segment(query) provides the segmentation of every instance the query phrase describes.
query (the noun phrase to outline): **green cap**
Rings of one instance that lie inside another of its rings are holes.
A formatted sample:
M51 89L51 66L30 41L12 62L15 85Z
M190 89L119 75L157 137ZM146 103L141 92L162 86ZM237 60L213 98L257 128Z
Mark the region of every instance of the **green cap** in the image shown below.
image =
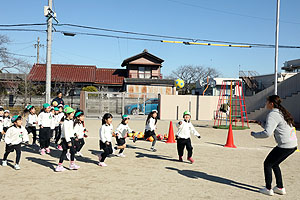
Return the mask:
M130 119L129 115L126 115L126 114L122 116L122 119L128 119L126 118Z
M64 105L64 109L71 106L68 105Z
M188 115L192 116L190 115L192 114L188 111L185 111L183 114L183 116Z
M33 106L32 105L29 105L25 107L27 108L25 109L30 110Z
M81 115L82 114L84 113L80 111L78 112L76 112L75 117L77 117Z
M54 107L54 111L59 111L59 108L58 107Z
M51 107L50 104L46 103L44 105L43 103L43 108L46 108Z
M68 114L74 112L74 108L73 110L72 108L68 106L68 107L65 108L64 111L67 115Z
M23 118L22 117L18 115L14 115L11 119L12 124L13 123L19 119Z

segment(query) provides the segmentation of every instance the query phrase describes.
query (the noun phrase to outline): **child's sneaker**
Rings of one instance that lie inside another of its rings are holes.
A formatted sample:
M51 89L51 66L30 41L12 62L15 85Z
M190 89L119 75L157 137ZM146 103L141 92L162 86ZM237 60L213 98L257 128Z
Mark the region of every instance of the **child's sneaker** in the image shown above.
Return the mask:
M71 166L70 167L69 166L70 170L77 170L81 167L79 166L74 163L73 163L69 165Z
M157 150L153 147L151 147L151 151L156 152Z
M57 145L57 149L61 151L63 150L62 146L61 145Z
M46 153L45 154L45 149L41 149L40 152L41 155L45 155Z
M116 155L119 157L127 157L122 153L120 153Z
M20 170L21 169L19 165L17 164L15 164L14 169L16 170Z
M80 152L78 152L74 155L81 157L83 157L83 154Z
M56 172L62 172L66 170L62 165L58 165L55 169Z
M188 159L192 165L194 163L194 159L192 157L188 158Z
M260 189L259 192L266 195L273 196L274 194L273 190L271 188L270 190L264 187L265 188Z
M182 156L179 156L179 162L183 162L183 160Z
M2 166L5 167L7 166L7 161L2 160L4 161L2 161Z
M46 153L48 153L49 155L50 151L50 148L48 148L50 147L46 148Z
M98 165L102 167L108 167L106 166L108 165L103 162L99 162L99 164Z
M286 192L285 188L278 188L276 185L273 189L274 193L282 195L285 195L286 193Z

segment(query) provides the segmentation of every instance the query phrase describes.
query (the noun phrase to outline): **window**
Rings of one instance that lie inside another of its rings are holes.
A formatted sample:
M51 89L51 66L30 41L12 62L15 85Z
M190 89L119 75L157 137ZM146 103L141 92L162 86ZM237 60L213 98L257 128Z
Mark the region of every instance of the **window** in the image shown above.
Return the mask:
M139 72L138 70L139 78L151 78L152 72L151 67L139 67Z

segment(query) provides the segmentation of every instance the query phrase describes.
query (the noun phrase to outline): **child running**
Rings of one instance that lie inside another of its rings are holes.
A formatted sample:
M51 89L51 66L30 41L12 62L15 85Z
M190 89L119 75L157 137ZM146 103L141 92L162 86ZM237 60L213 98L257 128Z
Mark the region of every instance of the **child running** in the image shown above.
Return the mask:
M35 107L31 105L29 105L26 107L26 111L29 111L29 114L26 120L26 129L29 135L31 132L33 135L33 140L32 145L36 145L36 140L37 136L36 131L36 126L38 123L38 116L37 118Z
M189 111L185 111L183 114L183 116L184 120L179 121L176 125L178 129L177 133L175 134L177 141L177 149L179 158L179 162L183 162L183 157L182 159L184 152L184 148L186 147L188 154L187 159L192 163L194 163L194 161L192 157L193 152L193 148L191 144L191 138L190 140L191 133L192 133L200 139L201 137L199 133L196 130L190 121L191 115Z
M75 112L74 130L75 138L76 154L74 155L78 156L82 156L84 155L80 152L85 143L84 138L85 137L87 137L86 132L87 131L85 127L84 126L84 115L83 111L79 110Z
M4 113L3 125L3 129L4 133L6 133L8 129L11 125L10 111L9 110L5 110Z
M2 136L6 133L3 131L4 125L4 110L2 106L0 108L0 141L2 140Z
M105 160L108 155L113 153L112 144L111 145L112 139L113 129L112 120L113 116L109 113L105 113L102 119L102 126L99 131L100 139L99 144L100 142L100 149L103 149L104 151L101 155L97 155L99 156L99 166L104 167L108 166L106 165L108 164L104 163Z
M157 117L158 111L156 110L152 110L148 115L146 122L145 128L144 139L147 139L152 136L152 137L154 140L152 142L151 151L156 152L155 146L157 139L155 132L156 128L157 121ZM136 142L137 138L135 135L133 142Z
M28 143L28 135L26 130L22 125L22 117L17 115L16 115L12 117L11 121L14 125L8 129L6 133L5 138L6 147L4 156L2 162L2 166L7 166L7 158L9 154L15 150L16 152L16 159L14 168L17 170L20 170L19 161L20 163L21 153L21 143Z
M63 150L60 157L58 165L55 170L57 172L61 172L66 170L62 165L64 159L65 159L68 149L70 149L70 165L69 169L72 170L76 170L80 168L80 166L76 165L74 161L75 154L74 143L75 138L74 137L74 123L73 119L74 115L74 110L70 107L66 107L64 110L64 111L66 115L62 126L62 130L61 143Z
M64 120L64 116L63 109L64 106L61 104L57 106L58 110L58 112L55 116L56 120L55 131L55 140L56 148L59 150L63 150L61 146L61 145L58 144L59 141L61 137L61 126Z
M125 157L125 155L123 153L126 147L126 138L128 133L135 133L129 127L128 123L129 123L130 118L128 115L124 115L122 116L122 120L121 122L117 128L115 132L116 136L116 138L117 146L113 148L116 150L119 149L119 154L116 155L119 157Z
M43 103L43 108L42 112L38 115L38 123L40 128L39 133L40 150L40 154L43 155L45 155L46 151L48 153L50 153L50 147L49 149L50 143L50 139L52 119L52 113L50 113L51 106L47 103L45 103L44 105Z

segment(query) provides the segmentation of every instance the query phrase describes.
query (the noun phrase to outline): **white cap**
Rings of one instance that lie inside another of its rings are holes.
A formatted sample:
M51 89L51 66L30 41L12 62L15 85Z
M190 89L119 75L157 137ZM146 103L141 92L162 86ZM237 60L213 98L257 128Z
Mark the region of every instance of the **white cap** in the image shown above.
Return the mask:
M4 113L10 113L10 111L8 110L4 110Z

